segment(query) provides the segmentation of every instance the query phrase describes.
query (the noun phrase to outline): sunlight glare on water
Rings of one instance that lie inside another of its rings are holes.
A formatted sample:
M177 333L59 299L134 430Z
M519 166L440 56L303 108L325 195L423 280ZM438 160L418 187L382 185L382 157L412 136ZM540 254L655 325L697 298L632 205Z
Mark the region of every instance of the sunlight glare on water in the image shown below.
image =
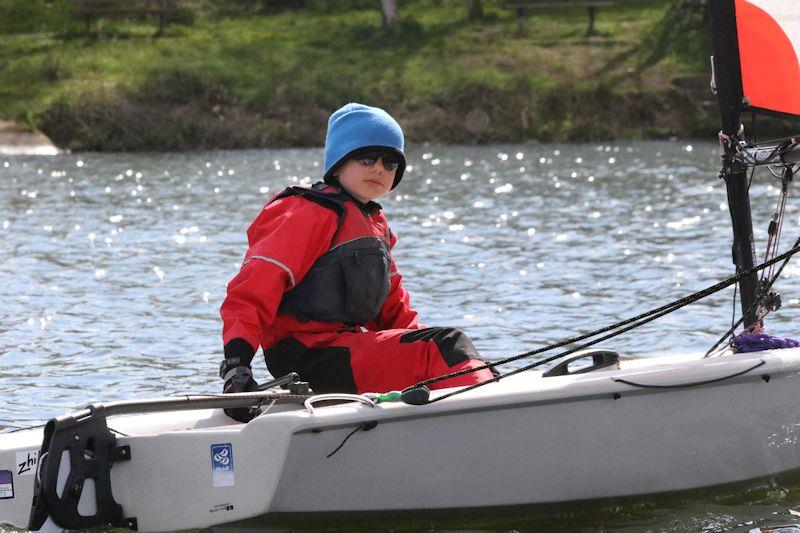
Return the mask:
M220 353L218 308L228 280L236 273L246 247L245 230L266 199L287 185L317 181L320 150L255 150L190 154L84 154L47 157L5 156L0 171L2 198L0 290L4 304L0 334L0 385L7 409L0 416L0 425L19 427L89 401L219 390L216 368ZM474 147L432 147L410 152L408 170L400 187L381 200L399 242L394 254L413 302L427 325L456 325L469 333L484 356L496 359L611 323L688 294L730 275L730 224L723 183L718 182L716 147L709 143L647 142L612 145L529 145ZM730 322L731 295L729 290L608 343L626 357L706 350ZM762 244L778 190L771 177L760 175L751 189L757 238ZM795 311L789 303L770 323L777 333L789 336ZM780 283L787 302L796 294L800 270L792 264ZM784 235L794 235L798 226L797 207L789 203Z
M0 429L27 426L90 402L221 390L216 368L221 357L219 308L228 280L237 272L246 247L246 229L266 200L287 185L314 183L320 172L320 149L169 154L96 154L0 157L0 365ZM717 145L703 142L640 142L615 144L428 147L410 150L407 172L400 187L381 201L399 241L394 255L425 325L449 325L465 329L485 358L498 359L621 320L689 294L731 275L731 232L724 185L718 179ZM730 323L732 291L726 291L605 344L627 358L707 350ZM669 508L612 512L611 523L644 525L660 531L677 522L685 530L723 531L745 526L750 518L736 503L731 517L723 510L683 509L676 518ZM792 263L778 284L785 306L769 323L772 333L793 337L800 294L800 268ZM756 240L761 251L779 189L773 177L760 172L751 189ZM800 499L793 491L787 496L761 496L760 520L771 513L780 516ZM794 241L800 225L797 206L790 199L784 230L784 249ZM254 365L259 382L267 377L263 363Z

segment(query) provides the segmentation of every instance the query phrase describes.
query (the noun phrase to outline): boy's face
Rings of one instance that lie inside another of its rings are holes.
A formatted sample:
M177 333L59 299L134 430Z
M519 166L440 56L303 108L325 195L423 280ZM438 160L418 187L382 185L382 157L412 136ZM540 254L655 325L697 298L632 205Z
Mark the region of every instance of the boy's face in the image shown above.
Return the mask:
M340 185L349 193L358 200L364 203L374 200L389 192L394 182L397 166L397 158L392 154L384 155L380 158L376 157L381 154L363 154L348 160L333 174L338 177Z

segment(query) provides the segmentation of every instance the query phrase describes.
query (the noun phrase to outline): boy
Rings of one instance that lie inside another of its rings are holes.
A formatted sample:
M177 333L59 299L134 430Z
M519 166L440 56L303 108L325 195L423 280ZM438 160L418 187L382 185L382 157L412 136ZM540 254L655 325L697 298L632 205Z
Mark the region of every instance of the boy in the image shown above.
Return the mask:
M250 365L258 346L262 346L269 372L277 378L294 370L316 393L337 392L360 393L402 389L421 380L483 365L472 343L461 331L453 328L422 328L390 253L396 241L376 199L398 186L405 170L404 139L400 125L384 110L351 102L333 113L329 120L324 152L324 181L311 187L290 187L270 199L247 231L249 247L241 270L228 285L227 296L221 307L225 358L220 367L225 393L245 392L257 389ZM492 378L491 370L485 369L435 384L438 388L469 385ZM245 423L251 416L246 408L226 410L230 416Z

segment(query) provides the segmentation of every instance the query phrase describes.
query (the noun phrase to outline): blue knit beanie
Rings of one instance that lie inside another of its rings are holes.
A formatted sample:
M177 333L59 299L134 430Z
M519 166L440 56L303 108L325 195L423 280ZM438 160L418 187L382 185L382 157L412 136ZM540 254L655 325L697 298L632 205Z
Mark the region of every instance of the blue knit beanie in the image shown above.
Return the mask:
M366 147L388 148L398 156L400 163L396 172L392 190L396 187L402 178L406 165L404 153L404 136L400 126L385 110L357 103L349 103L334 112L329 119L324 152L324 179L325 183L338 184L333 174L337 166L345 161L352 152Z

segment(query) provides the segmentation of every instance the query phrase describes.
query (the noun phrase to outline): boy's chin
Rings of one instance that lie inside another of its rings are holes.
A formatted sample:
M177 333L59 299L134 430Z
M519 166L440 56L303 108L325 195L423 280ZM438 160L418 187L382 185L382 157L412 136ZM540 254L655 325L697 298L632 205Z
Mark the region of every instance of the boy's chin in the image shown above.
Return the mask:
M371 192L367 192L363 194L360 194L345 187L344 186L344 190L348 192L352 196L362 202L366 203L370 201L374 201L388 194L388 191L377 194Z

